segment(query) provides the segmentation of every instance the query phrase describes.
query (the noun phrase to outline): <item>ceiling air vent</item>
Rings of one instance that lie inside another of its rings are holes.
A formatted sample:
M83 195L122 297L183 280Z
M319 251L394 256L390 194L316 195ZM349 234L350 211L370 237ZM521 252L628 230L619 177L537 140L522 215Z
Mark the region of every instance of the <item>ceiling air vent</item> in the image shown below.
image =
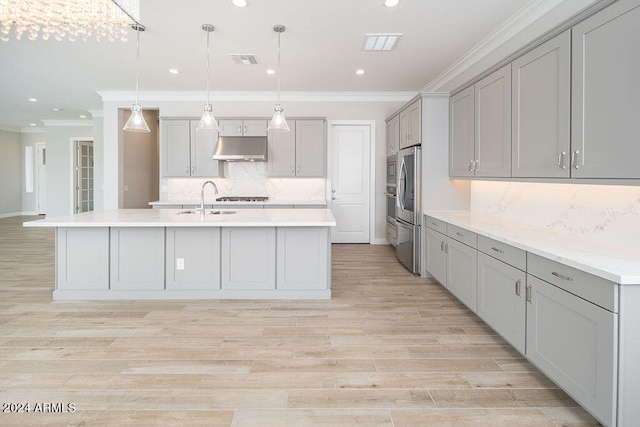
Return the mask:
M362 46L362 50L367 51L389 51L393 50L396 46L399 40L403 33L380 33L378 34L365 34L365 38Z
M230 55L232 59L236 64L243 65L253 65L257 64L257 60L253 54L230 54Z

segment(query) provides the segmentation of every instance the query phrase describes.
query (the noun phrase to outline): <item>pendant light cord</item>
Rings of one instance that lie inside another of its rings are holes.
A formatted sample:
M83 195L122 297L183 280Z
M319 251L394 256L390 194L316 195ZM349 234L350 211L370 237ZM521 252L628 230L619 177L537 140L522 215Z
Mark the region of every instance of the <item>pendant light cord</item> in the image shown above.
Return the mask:
M136 98L135 102L137 106L139 103L138 95L139 91L139 42L140 28L136 28L137 33L136 54Z
M277 82L277 88L278 104L280 104L280 44L281 32L278 32L278 37L277 58L277 73L278 77Z
M206 87L207 93L207 106L210 105L209 90L209 86L210 66L210 57L209 59L210 51L209 46L210 32L207 32L207 83Z

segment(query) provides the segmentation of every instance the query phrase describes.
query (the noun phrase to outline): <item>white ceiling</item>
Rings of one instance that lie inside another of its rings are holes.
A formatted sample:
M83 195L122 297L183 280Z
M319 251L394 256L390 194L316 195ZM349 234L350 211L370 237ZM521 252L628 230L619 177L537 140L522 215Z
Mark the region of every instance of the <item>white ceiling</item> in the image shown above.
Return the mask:
M204 91L206 75L206 33L200 28L203 23L213 24L216 29L211 35L211 91L275 91L276 78L266 74L266 69L276 66L277 35L272 29L275 24L285 24L286 30L282 35L282 91L374 92L419 91L531 0L402 0L398 7L391 9L383 7L382 0L249 0L249 6L243 9L232 6L231 0L141 0L141 20L148 30L140 35L140 91ZM73 120L93 109L100 110L103 103L96 91L131 91L135 89L135 32L131 29L129 41L42 41L16 40L12 32L10 42L0 42L0 127L23 128L33 122L42 125L42 120ZM364 34L374 32L404 33L394 52L365 52L361 50ZM249 53L257 55L258 65L242 66L234 64L228 56L232 53ZM362 77L354 73L359 67L367 71ZM167 71L176 67L181 73L174 76ZM29 97L38 98L38 103L28 102ZM53 107L62 108L62 112L54 112Z

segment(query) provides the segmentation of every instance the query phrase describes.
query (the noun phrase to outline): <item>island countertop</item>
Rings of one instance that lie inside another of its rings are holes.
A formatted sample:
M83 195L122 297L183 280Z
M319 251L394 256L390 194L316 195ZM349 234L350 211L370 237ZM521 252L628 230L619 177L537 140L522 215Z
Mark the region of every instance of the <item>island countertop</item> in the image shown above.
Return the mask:
M186 211L182 209L119 209L88 212L72 215L49 218L24 223L24 227L329 227L337 225L335 219L330 209L238 209L229 214L181 214ZM232 210L219 209L228 212Z

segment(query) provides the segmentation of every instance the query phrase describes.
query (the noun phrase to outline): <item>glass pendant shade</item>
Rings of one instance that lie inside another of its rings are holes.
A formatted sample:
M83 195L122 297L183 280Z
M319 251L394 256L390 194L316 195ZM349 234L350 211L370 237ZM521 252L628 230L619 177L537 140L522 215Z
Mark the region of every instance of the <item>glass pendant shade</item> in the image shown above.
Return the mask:
M207 103L204 107L204 111L199 123L197 129L204 130L208 130L219 131L218 125L212 111L212 105Z
M124 131L144 133L148 133L150 130L142 114L142 107L138 104L133 104L131 108L132 113L123 128Z
M268 130L274 132L289 132L290 130L286 121L285 117L283 113L283 109L280 104L276 104L274 111L274 114L268 126Z

